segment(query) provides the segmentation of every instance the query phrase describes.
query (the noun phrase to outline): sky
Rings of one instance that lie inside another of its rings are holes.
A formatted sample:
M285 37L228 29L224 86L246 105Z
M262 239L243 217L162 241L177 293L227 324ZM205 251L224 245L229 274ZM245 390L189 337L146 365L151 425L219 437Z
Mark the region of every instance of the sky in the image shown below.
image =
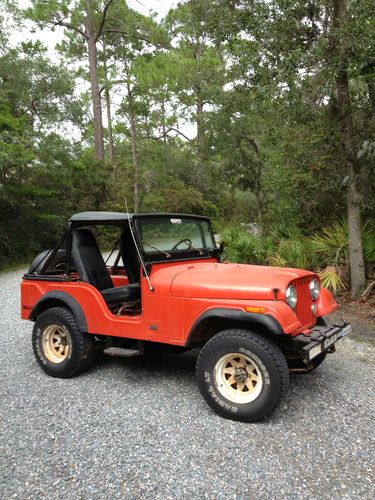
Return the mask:
M26 39L31 39L35 40L40 39L47 45L50 57L56 59L57 55L54 49L57 43L60 42L63 36L63 29L58 28L53 32L49 30L37 30L36 33L31 33L31 23L29 23L30 29L26 30L21 33L17 32L13 33L11 37L11 43L16 44L16 43ZM162 19L170 9L176 6L179 0L127 0L128 6L144 15L148 15L152 11L156 12L158 19ZM18 4L20 8L26 8L31 6L31 0L18 0Z

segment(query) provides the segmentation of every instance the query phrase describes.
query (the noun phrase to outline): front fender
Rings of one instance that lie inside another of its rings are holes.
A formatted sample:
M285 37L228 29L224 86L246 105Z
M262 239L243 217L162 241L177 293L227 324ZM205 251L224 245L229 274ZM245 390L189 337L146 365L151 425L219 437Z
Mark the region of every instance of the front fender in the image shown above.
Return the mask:
M277 335L283 335L284 332L279 322L271 316L267 314L250 313L237 309L215 308L214 309L210 309L201 314L194 322L190 330L185 343L185 347L187 347L191 344L194 337L202 330L207 322L214 320L229 320L235 323L242 323L246 325L261 327L271 333Z
M325 316L337 309L338 309L338 305L334 298L332 293L327 289L326 288L322 288L320 292L319 299L319 301L317 311L317 315L318 317Z

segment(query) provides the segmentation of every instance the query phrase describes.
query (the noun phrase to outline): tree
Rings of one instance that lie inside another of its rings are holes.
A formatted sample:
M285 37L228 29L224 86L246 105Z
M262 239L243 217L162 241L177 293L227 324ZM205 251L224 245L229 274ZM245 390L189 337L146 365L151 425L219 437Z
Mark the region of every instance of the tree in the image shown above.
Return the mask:
M336 158L342 158L340 163L332 157L332 174L327 174L332 178L340 176L347 186L347 210L349 225L351 279L353 296L357 296L365 282L362 251L361 222L362 195L359 186L360 173L356 155L359 148L359 133L354 130L351 102L351 80L356 78L353 69L371 44L370 26L365 21L369 15L371 2L352 2L350 9L347 1L332 0L330 4L322 1L313 3L304 0L289 2L275 0L254 3L226 2L227 13L232 9L237 13L233 16L228 15L227 29L220 28L218 36L229 41L231 51L238 43L237 38L245 37L260 48L258 67L247 68L253 74L268 72L279 86L273 88L273 97L279 105L285 106L285 123L282 127L285 131L287 126L293 126L293 119L299 121L304 109L310 108L313 116L319 114L325 117L326 124L320 119L321 131L313 130L312 134L317 140L315 145L318 152L319 132L326 145L328 137L336 151ZM335 143L335 124L339 125L340 141ZM349 50L349 40L358 40L352 43Z
M57 132L63 133L65 125L75 125L81 123L83 105L72 97L75 81L72 73L62 66L51 63L46 56L46 50L40 42L26 42L15 48L0 53L0 231L2 235L0 246L0 261L28 256L38 250L40 244L51 245L60 226L61 217L70 214L75 203L74 184L73 179L77 170L79 154L76 147L63 139Z
M178 96L180 100L187 108L194 106L193 119L196 123L197 134L196 138L197 156L201 165L204 160L205 154L205 108L216 103L217 96L225 82L225 71L221 51L212 42L208 20L213 12L213 3L201 0L192 0L180 4L169 12L165 23L174 38L175 44L175 56L178 72L177 78L178 86Z
M125 91L125 96L118 110L118 116L125 116L128 124L131 151L133 186L133 194L134 212L139 211L141 198L141 186L142 170L139 159L138 142L139 137L138 128L140 124L138 118L138 111L142 106L141 101L148 90L140 84L137 66L137 61L145 52L149 58L155 49L169 44L165 34L154 21L133 11L129 11L124 6L116 5L115 16L119 19L126 17L127 21L126 25L115 29L109 28L105 31L104 36L107 56L113 60L116 76L112 81L105 77L104 89L108 90L116 86ZM124 131L124 127L120 126L116 128Z
M62 27L69 31L67 41L76 56L82 57L85 53L79 40L83 41L86 46L86 52L89 69L89 75L93 116L94 141L96 156L96 160L104 161L104 147L102 106L98 76L98 43L105 33L112 32L117 29L118 21L114 19L109 19L108 13L114 0L99 1L89 0L33 0L33 7L26 10L26 16L35 21L42 27L49 26L53 29L57 26Z
M343 156L347 173L347 190L349 245L349 252L351 276L351 291L352 297L357 297L363 289L366 283L363 254L362 241L361 206L361 195L357 185L359 174L358 166L355 155L355 146L350 91L350 82L348 70L348 58L347 53L349 48L345 33L346 29L345 24L349 14L349 5L348 0L332 0L332 47L337 59L336 84L337 90L337 110Z

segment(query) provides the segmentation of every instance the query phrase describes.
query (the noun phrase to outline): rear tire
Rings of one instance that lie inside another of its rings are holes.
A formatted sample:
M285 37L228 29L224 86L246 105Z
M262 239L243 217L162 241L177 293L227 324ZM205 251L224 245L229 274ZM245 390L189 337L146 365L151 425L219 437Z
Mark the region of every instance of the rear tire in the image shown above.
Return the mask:
M88 335L80 331L73 315L68 309L61 307L55 307L43 312L37 319L34 325L32 339L33 349L37 362L48 375L61 378L69 378L89 368L92 363L96 353L93 339Z
M197 361L196 374L199 388L206 402L220 415L229 419L249 422L259 420L271 413L287 391L289 383L289 374L286 359L277 345L258 334L244 330L234 329L220 332L207 342L201 351Z

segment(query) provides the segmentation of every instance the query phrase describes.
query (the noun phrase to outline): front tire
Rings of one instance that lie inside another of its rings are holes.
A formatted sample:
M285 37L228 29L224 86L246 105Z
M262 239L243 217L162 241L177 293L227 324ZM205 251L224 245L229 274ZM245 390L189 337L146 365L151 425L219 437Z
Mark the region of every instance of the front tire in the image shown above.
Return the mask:
M277 345L258 334L244 330L235 329L223 331L214 336L202 349L198 358L196 372L199 389L207 403L220 415L229 419L249 422L259 420L272 412L288 389L289 381L289 375L287 363L284 356Z
M87 369L91 365L95 355L95 348L93 340L90 336L80 331L73 315L68 309L61 307L55 307L43 312L37 319L34 325L32 339L33 349L37 362L48 375L61 378L70 378Z

